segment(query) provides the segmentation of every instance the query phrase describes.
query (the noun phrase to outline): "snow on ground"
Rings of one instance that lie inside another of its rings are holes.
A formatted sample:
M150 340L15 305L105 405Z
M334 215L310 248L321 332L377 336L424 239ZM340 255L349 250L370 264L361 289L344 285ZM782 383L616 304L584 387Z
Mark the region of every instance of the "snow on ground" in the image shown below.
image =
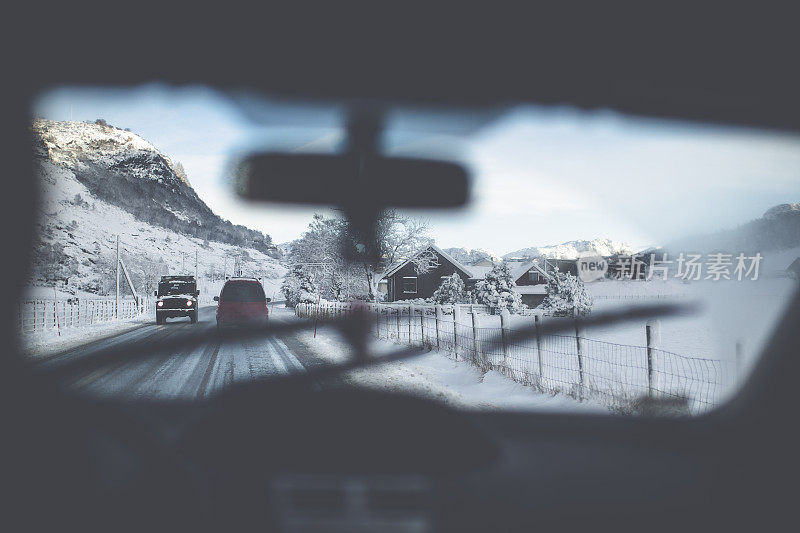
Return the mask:
M22 352L27 356L33 358L39 358L62 352L101 339L118 335L154 322L154 317L148 313L135 318L120 320L115 320L77 327L57 328L31 334L21 335L19 340Z
M660 338L654 339L653 347L661 349L653 357L654 385L658 391L691 397L697 409L719 404L735 391L759 357L797 288L797 282L787 277L765 277L755 281L700 281L687 284L668 282L605 282L587 285L588 290L610 297L595 300L593 313L631 309L639 306L666 303L688 304L694 306L676 315L660 318ZM640 394L647 389L646 352L643 347L647 345L646 330L647 319L642 319L605 326L581 327L580 336L589 341L582 343L586 357L584 364L596 387L617 395ZM574 321L568 318L542 317L543 324L560 323L568 328L559 335L542 339L542 346L546 356L545 387L577 382L576 345L568 339L575 336ZM521 343L514 364L535 373L537 363L535 344L532 340ZM491 328L490 333L498 331L501 318L496 315L477 315L478 328ZM533 328L533 316L513 315L510 322L510 328ZM461 321L463 326L462 335L470 336L471 316L463 315ZM489 360L499 357L496 346L490 350ZM741 352L741 360L737 356L737 344Z
M348 381L357 385L390 392L408 393L440 401L453 407L471 409L523 410L585 412L608 412L604 406L590 402L580 402L567 396L544 394L514 381L495 371L484 374L467 362L457 362L436 351L430 351L410 359L350 372L345 376ZM304 330L298 334L301 341L311 352L333 363L342 362L350 357L350 347L331 326L320 326L315 339L312 331ZM388 354L403 347L388 341L374 340L369 352L379 356Z

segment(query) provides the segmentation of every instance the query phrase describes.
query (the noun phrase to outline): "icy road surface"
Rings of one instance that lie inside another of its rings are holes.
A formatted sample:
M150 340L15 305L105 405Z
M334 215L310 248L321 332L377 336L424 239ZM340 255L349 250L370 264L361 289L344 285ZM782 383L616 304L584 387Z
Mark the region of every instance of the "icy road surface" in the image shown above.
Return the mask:
M188 318L172 318L163 325L150 324L49 357L43 366L54 366L77 361L91 361L93 355L100 351L134 347L141 352L141 358L125 358L121 361L107 360L81 367L80 371L65 378L67 387L99 395L136 399L195 399L215 394L235 383L245 382L277 374L304 372L314 362L301 360L301 355L293 353L281 338L271 335L247 339L220 339L216 334L215 307L199 308L198 324L191 324ZM150 343L189 333L207 334L209 341L200 345L177 350L173 353L159 353L147 348ZM293 313L276 308L269 318L274 323L295 319Z

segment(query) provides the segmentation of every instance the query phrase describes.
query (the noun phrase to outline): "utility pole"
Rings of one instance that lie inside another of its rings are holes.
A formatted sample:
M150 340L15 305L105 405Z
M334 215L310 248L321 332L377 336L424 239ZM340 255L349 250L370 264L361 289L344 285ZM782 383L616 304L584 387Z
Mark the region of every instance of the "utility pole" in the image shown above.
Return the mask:
M198 252L196 249L195 254L195 278L196 282L199 278L198 277Z
M116 242L116 272L115 295L115 318L119 318L119 307L120 293L119 289L120 273L120 260L119 239L119 235L117 235Z

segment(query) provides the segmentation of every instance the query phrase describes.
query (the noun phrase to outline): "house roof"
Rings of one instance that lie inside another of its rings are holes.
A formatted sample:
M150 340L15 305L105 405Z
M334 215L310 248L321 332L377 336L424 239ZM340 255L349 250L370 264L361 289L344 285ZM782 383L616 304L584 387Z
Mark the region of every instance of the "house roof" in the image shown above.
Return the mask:
M381 279L389 277L395 274L399 270L421 254L430 249L433 250L460 270L470 278L476 277L472 271L473 268L488 268L486 267L467 267L456 260L437 246L432 244L420 250L411 257L389 268L381 277Z
M539 272L543 276L548 279L551 277L546 271L539 266L537 261L533 260L521 264L514 269L511 274L515 281L517 280L527 272L533 268Z
M495 267L493 266L483 266L471 265L467 267L472 273L471 278L476 279L481 279L485 278L488 273Z

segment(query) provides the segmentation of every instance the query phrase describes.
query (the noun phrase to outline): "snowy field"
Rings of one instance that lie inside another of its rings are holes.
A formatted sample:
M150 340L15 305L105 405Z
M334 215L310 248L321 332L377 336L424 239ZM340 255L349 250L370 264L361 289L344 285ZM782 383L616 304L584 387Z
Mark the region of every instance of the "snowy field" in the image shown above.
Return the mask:
M534 389L601 403L613 409L629 411L637 400L650 394L679 402L685 399L690 412L703 412L725 401L750 370L797 287L796 281L786 277L766 277L757 281L705 281L689 283L655 282L606 282L588 285L589 289L606 297L595 301L594 313L662 303L688 304L687 310L675 315L596 327L580 326L576 337L574 319L541 316L542 325L557 323L566 327L556 335L543 335L536 341L533 315L513 315L508 327L513 330L529 329L531 335L519 340L501 341L499 315L478 314L473 318L463 307L457 330L453 329L453 315L447 306L438 325L431 307L416 306L413 320L409 324L408 305L382 305L373 330L379 338L402 344L424 345L432 347L455 362L468 361L490 376L498 371ZM651 322L651 343L648 351L646 327ZM328 303L326 309L337 304Z
M586 285L594 296L606 296L595 300L593 312L621 310L657 303L683 303L696 306L696 310L658 319L660 334L654 328L653 351L653 387L664 394L698 396L716 406L730 395L752 367L797 288L797 282L786 277L768 277L753 281L701 281L688 284L673 282L605 282ZM646 330L647 319L608 326L580 328L586 380L595 379L595 385L600 391L618 386L640 394L647 391ZM551 354L558 377L550 387L577 382L576 366L570 359L575 350L574 330L563 335L571 338L549 338L543 349ZM477 322L481 328L500 328L499 316L480 315ZM511 328L532 327L534 317L512 316ZM569 324L570 319L543 317L543 323L558 322ZM532 357L529 350L523 352L526 364ZM530 364L521 365L529 371Z

